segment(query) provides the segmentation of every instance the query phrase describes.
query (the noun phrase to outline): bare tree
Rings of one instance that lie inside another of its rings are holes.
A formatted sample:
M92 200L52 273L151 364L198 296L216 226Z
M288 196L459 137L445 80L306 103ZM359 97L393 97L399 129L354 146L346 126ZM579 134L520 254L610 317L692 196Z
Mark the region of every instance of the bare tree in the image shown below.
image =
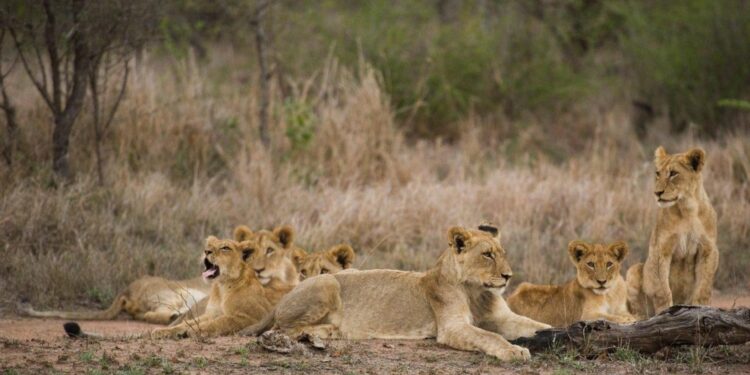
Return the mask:
M7 133L7 137L3 146L2 155L9 169L12 171L13 165L13 155L15 150L18 130L16 118L16 109L8 95L6 79L13 69L18 61L18 57L14 58L7 69L3 67L5 55L4 54L5 38L8 31L4 24L0 26L0 100L0 107L3 111L5 115Z
M70 22L62 22L58 17L59 12L53 9L53 4L48 0L43 0L42 5L42 21L40 25L43 30L35 29L35 25L26 23L22 24L11 23L9 29L24 69L52 113L54 121L53 142L53 170L59 176L69 180L71 174L68 158L69 139L75 121L82 108L86 91L86 82L91 61L90 50L82 27L77 27L81 21L84 5L83 0L73 0L61 7L70 15ZM39 34L43 35L43 46L46 50L46 59L44 59L38 43L32 39ZM69 35L68 42L61 46L61 35ZM26 49L30 47L33 55ZM51 75L48 81L47 72ZM72 69L67 69L72 63Z
M7 26L23 68L52 114L54 125L52 151L52 163L54 174L68 181L72 176L69 160L69 146L72 129L82 109L91 77L96 75L103 56L115 50L129 54L145 41L145 37L155 24L158 3L154 0L117 0L88 2L83 0L45 0L29 3L11 0L2 11L3 24Z
M270 101L270 81L272 77L268 66L269 56L269 44L264 25L264 20L271 2L270 0L258 0L255 9L253 17L251 19L251 25L255 32L256 46L260 71L260 79L259 83L260 87L259 100L259 132L261 141L267 149L270 145L270 139L268 127L268 109Z

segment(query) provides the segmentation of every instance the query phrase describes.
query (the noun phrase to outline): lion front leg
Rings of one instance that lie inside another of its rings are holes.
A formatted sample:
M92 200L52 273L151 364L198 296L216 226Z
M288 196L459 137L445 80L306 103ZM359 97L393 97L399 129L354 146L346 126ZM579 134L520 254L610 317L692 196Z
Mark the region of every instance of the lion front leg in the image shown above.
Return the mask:
M199 326L211 320L215 317L208 315L204 315L196 319L183 321L182 323L172 326L156 329L151 332L150 337L155 339L175 337L184 336L188 336L191 331L197 330Z
M714 241L705 238L701 243L701 247L696 258L695 273L696 280L693 292L691 298L691 304L700 305L708 305L710 301L713 284L713 280L718 266L719 257L719 253Z
M582 315L581 320L585 321L604 320L615 323L622 324L626 324L635 322L636 320L632 315L628 314L612 314L604 312L598 312L588 313L584 312Z
M496 333L484 330L464 322L460 323L456 322L447 327L438 327L437 342L457 349L471 351L477 350L490 355L494 356L503 361L518 360L526 360L530 359L530 352L525 348L515 345L510 344L505 338Z
M671 250L675 244L673 239L662 243L657 242L650 251L649 256L643 266L643 289L645 294L654 306L654 313L658 313L673 305L673 301L671 289L669 283L669 277L672 257Z
M493 308L488 316L483 317L482 321L490 324L485 324L489 330L499 333L503 337L508 340L513 340L519 337L529 337L534 335L537 331L553 327L545 323L539 322L525 316L517 314L510 309L504 299L500 297L496 297Z

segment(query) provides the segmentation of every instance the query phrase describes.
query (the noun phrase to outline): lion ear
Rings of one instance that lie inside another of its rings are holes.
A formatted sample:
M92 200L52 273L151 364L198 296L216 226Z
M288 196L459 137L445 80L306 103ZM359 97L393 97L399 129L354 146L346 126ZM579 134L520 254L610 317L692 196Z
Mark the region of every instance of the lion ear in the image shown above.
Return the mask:
M234 235L234 240L240 242L249 240L254 234L251 229L244 225L240 225L235 228L233 233Z
M284 248L290 248L294 240L294 232L292 228L288 226L276 227L273 232L277 237Z
M574 263L578 263L588 250L588 246L584 241L578 240L574 240L569 243L568 248L569 255L571 259Z
M469 232L465 229L461 227L453 227L448 230L449 245L455 249L458 254L464 251L466 242L470 236Z
M486 232L490 234L496 239L500 241L501 236L498 228L495 226L489 223L485 223L478 226L478 230Z
M705 160L705 151L700 148L694 148L686 153L687 164L696 172L700 172L704 166Z
M617 241L609 246L609 248L614 254L617 259L617 260L621 262L627 255L629 251L628 245L623 241Z
M238 243L238 248L239 246L242 250L242 260L246 262L252 255L254 251L253 247L248 246L248 243Z
M328 250L328 253L335 259L337 263L341 265L343 269L350 268L355 258L355 253L352 247L348 245L344 244L340 244Z
M663 146L659 146L655 151L654 155L655 159L657 162L667 157L668 155L666 151Z
M292 252L292 260L296 267L300 267L302 263L307 256L307 252L303 249L298 247L295 247Z

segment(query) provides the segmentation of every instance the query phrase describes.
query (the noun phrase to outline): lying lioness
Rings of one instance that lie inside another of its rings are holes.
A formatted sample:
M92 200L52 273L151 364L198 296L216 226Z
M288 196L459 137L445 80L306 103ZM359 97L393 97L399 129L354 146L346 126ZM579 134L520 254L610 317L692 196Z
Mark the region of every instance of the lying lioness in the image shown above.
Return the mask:
M370 338L393 339L416 339L436 337L438 342L461 350L478 350L504 360L531 358L528 349L510 344L507 340L530 335L549 326L516 314L509 309L501 295L512 275L496 228L482 225L479 230L469 230L459 227L451 228L448 232L449 248L444 251L433 268L425 272L412 272L389 270L350 271L307 278L283 298L271 314L260 323L245 330L245 334L257 334L273 327L292 335L309 334L327 338L363 339Z
M146 276L133 281L124 291L117 295L111 305L106 310L77 312L71 311L38 311L29 306L19 306L19 312L34 317L86 320L113 320L123 311L135 319L157 324L168 324L177 317L185 313L202 300L208 296L211 286L199 277L185 280L170 280L160 277Z
M618 323L627 323L635 320L627 311L626 303L627 297L627 287L619 271L622 261L628 253L628 246L623 242L616 242L610 245L592 244L581 241L571 241L568 246L569 255L577 270L577 277L562 285L536 285L523 282L508 299L509 306L514 312L557 327L565 327L577 321L602 319Z

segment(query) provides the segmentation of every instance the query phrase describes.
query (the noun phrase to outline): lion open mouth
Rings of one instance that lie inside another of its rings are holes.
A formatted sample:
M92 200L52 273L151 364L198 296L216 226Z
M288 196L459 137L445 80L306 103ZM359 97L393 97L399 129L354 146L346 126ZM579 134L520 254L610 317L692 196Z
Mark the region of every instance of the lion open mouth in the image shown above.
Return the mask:
M206 258L205 257L204 262L204 263L206 270L202 273L202 277L206 279L213 279L219 276L220 272L220 270L218 266L212 263Z

